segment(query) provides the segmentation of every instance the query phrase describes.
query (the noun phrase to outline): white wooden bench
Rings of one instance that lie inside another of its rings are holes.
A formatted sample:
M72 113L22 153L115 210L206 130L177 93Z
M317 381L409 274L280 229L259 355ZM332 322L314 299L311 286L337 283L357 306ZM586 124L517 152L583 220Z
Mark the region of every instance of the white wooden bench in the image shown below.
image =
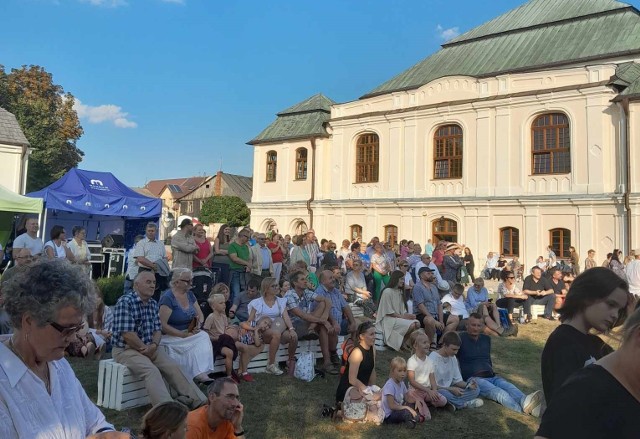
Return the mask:
M545 310L545 306L543 305L538 304L534 304L531 306L532 320L537 320L539 315L544 315ZM514 316L519 315L524 312L524 308L522 306L520 307L514 308Z
M376 330L375 349L377 351L385 351L388 349L384 342L383 333L381 332Z
M127 367L112 360L100 360L98 376L98 394L97 405L103 407L120 411L146 405L150 403L144 381L133 374ZM253 374L265 372L268 360L268 344L263 351L251 360L248 366L248 372ZM307 341L302 339L298 344L297 354L309 351L314 352L316 360L322 356L318 340ZM281 345L276 355L276 362L288 361L287 345ZM218 358L214 365L214 372L225 373L224 358ZM342 355L341 347L345 336L339 336L337 347L338 356ZM237 369L238 365L237 359L233 366Z

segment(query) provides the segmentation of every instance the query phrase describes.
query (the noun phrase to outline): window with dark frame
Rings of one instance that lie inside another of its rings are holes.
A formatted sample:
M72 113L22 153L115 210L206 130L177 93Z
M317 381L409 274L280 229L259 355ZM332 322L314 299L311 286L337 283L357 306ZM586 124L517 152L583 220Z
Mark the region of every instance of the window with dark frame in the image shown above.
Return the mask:
M356 183L363 183L378 182L379 176L379 138L377 134L372 133L368 133L360 136L357 141L356 148Z
M438 128L434 136L434 179L455 179L462 178L463 144L463 131L461 127L457 125L446 125Z
M571 230L560 228L549 230L550 236L550 245L552 249L558 258L570 258L571 234Z
M351 240L361 240L362 238L362 226L356 224L351 226L350 227L350 234Z
M532 174L536 175L570 173L571 169L570 144L570 128L567 116L561 113L549 113L537 117L532 124Z
M519 229L512 227L506 227L501 229L500 230L500 248L501 252L504 256L511 257L519 257Z
M298 148L296 151L296 180L307 180L307 148Z
M398 235L398 230L397 226L393 225L385 225L384 228L385 243L387 242L391 244L392 246L396 244Z
M276 181L277 167L277 151L268 151L267 154L267 159L266 182L272 182Z

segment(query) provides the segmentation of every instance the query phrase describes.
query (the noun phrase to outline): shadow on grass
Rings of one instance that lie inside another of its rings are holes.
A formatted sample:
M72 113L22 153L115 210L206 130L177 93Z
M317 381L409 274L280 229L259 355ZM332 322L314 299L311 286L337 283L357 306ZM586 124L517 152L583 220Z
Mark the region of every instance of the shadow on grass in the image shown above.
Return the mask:
M381 426L335 423L321 416L322 404L333 405L338 381L338 376L318 377L310 383L305 383L288 376L277 377L265 374L257 374L255 383L243 383L239 387L242 402L245 406L244 428L252 438L327 438L413 438L422 437L473 438L518 438L533 437L538 425L538 419L510 411L494 402L486 400L484 407L450 413L439 411L435 413L432 420L417 426L415 430L408 430L401 426ZM540 371L540 355L546 339L557 323L539 320L532 324L521 326L518 338L492 338L493 359L495 371L517 385L525 394L541 388ZM92 401L97 400L97 382L98 362L74 359L69 360ZM120 412L102 409L108 421L120 428L126 426L138 431L143 414L151 407L147 406ZM408 358L409 354L386 351L377 353L377 367L378 385L382 386L387 378L391 359L398 355Z

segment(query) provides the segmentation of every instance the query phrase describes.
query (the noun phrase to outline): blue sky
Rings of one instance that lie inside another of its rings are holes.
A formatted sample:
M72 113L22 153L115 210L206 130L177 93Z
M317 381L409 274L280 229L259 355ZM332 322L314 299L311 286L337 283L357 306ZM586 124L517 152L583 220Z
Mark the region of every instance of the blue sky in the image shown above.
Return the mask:
M252 149L245 144L273 121L276 113L320 91L339 103L354 100L437 50L442 42L521 4L524 0L459 1L429 0L326 0L321 2L305 0L234 1L200 0L1 0L0 11L3 23L0 41L0 63L8 69L31 64L41 65L54 76L54 80L81 101L77 105L85 133L77 145L86 153L80 168L112 172L128 185L141 186L148 180L216 173L221 163L224 172L252 175Z

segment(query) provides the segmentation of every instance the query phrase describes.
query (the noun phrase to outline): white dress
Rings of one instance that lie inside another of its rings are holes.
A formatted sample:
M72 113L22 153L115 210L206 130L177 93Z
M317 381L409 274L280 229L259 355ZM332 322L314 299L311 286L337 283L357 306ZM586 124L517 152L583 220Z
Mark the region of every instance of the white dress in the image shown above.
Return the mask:
M103 429L113 430L113 426L106 421L104 416L88 397L66 359L49 362L51 385L51 396L47 391L42 381L8 348L2 342L9 337L0 335L0 438L5 439L31 438L44 439L83 439Z
M191 380L196 376L202 373L213 371L214 367L214 361L212 344L208 335L205 331L201 331L196 334L183 338L167 335L163 335L159 346L164 349L169 357L173 359L178 365L187 378Z

